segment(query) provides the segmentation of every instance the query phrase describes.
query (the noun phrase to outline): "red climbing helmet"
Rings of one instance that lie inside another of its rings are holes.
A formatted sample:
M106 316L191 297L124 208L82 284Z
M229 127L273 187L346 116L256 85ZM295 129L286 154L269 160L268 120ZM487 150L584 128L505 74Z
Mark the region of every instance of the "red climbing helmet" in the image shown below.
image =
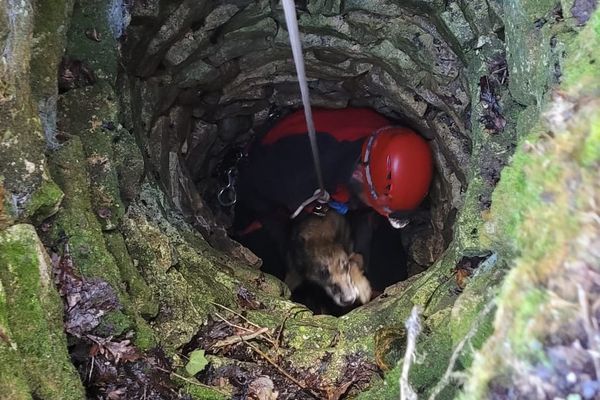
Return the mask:
M363 185L369 205L379 213L387 217L394 212L412 210L420 204L428 192L433 170L431 149L426 141L412 130L404 127L385 127L373 133L365 142L362 149L361 162L364 174Z

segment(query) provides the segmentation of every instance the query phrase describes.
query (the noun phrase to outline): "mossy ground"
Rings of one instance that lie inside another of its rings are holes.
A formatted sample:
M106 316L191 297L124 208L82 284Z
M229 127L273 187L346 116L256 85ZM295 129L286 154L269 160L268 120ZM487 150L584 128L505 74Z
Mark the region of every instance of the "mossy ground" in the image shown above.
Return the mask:
M8 357L0 362L1 367L8 368L7 374L16 377L14 383L16 392L22 385L22 378L26 377L29 388L32 394L39 398L81 399L84 395L81 383L66 353L66 340L62 324L62 302L53 287L50 261L33 227L29 225L15 225L0 233L0 278L3 288L1 301L0 324L7 327L6 331L8 346L3 338L1 354ZM13 363L18 358L18 364Z
M572 51L564 65L564 90L547 105L544 115L546 122L534 128L520 145L511 165L503 171L502 178L494 194L492 208L484 235L487 241L497 243L513 256L510 261L513 268L504 283L498 299L499 307L492 337L477 356L473 369L473 376L463 398L480 398L487 390L491 381L502 378L504 373L510 372L518 360L527 364L545 359L543 343L546 338L554 334L559 335L561 323L573 318L573 312L564 309L566 303L557 302L557 294L548 282L560 280L572 281L578 279L576 270L568 271L566 267L582 256L579 243L599 237L589 217L598 213L596 206L599 186L597 136L600 81L597 68L589 68L589 60L595 59L600 43L600 13L596 12L578 38L568 47Z
M316 317L281 298L290 295L282 283L214 250L173 208L149 176L142 186L141 152L133 140L120 140L123 128L110 129L120 116L114 87L117 70L115 41L111 37L105 10L90 1L80 1L75 11L67 54L90 61L100 80L95 86L73 90L62 97L62 125L69 140L50 157L52 175L61 190L44 177L41 127L32 105L16 104L10 120L2 116L4 140L17 158L30 160L36 169L35 181L21 179L31 164L22 163L15 171L2 171L12 191L20 185L41 190L39 196L29 193L25 216L38 222L55 212L64 192L65 197L49 233L50 239L68 239L75 264L82 276L104 279L117 291L124 311L108 314L99 328L106 335L135 331L134 341L142 350L160 344L172 355L194 335L210 315L222 310L217 304L243 311L254 324L276 330L286 322L282 335L285 358L300 368L315 366L329 353L332 360L322 375L331 383L338 381L347 356L359 354L369 361L381 355L387 371L384 379L373 378L374 386L360 398L396 398L404 345L403 324L414 304L422 306L425 329L416 345L420 362L412 365L410 383L424 397L437 385L458 345L468 338L451 370L462 374L473 362L466 397L483 398L489 382L511 367L497 350L506 339L515 357L544 359L539 343L546 330L542 316L550 309L552 295L543 284L560 271L561 262L570 252L569 240L582 229L584 213L590 213L591 187L597 191L600 136L598 110L599 13L595 14L576 42L568 42L576 34L553 22L535 31L532 19L550 16L554 2L510 2L493 17L506 19L511 81L498 92L508 125L502 134L486 131L480 123L481 103L478 82L490 58L501 54L504 48L498 41L459 55L470 63L473 157L467 190L452 245L429 271L387 290L387 294L342 318ZM17 398L82 398L82 388L67 358L60 299L48 287L48 263L33 256L43 253L32 227L19 225L0 233L0 283L0 328L10 341L0 338L0 369L22 363L29 369L11 368L0 374L0 386ZM566 115L559 107L549 119L551 127L535 123L556 77L549 65L555 62L563 69L564 103L554 102L554 106L574 104ZM455 268L463 256L486 253L498 259L473 274L459 297ZM505 168L498 186L480 177L480 164L494 155ZM244 311L236 295L241 286L251 291L266 308ZM407 60L389 56L389 43L381 43L373 52L392 70ZM507 269L513 267L502 289L493 326L493 313L484 313ZM68 0L50 11L48 22L60 26ZM454 382L442 382L440 398L451 398L458 389ZM198 399L219 395L190 385L188 391ZM464 26L450 26L465 44L473 41ZM84 31L93 25L103 39L99 42L87 38ZM32 71L39 76L56 76L39 63ZM482 206L481 198L492 195L492 209ZM478 356L473 356L493 330L493 335ZM514 158L510 146L521 137ZM131 154L133 174L125 174ZM553 50L550 41L555 34L559 46ZM37 32L47 33L50 29L39 25ZM6 215L15 216L23 210L10 210ZM410 7L422 7L424 2L411 2ZM564 47L567 60L559 55Z

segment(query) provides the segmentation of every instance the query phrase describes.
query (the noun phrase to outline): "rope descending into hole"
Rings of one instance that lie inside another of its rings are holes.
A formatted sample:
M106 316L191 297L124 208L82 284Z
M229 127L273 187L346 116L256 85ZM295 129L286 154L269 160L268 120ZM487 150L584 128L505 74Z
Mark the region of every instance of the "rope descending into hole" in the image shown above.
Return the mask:
M288 32L298 79L305 116L311 147L313 159L319 187L319 189L296 210L292 216L293 219L300 213L305 206L316 200L323 204L329 202L329 195L325 189L324 183L321 170L321 166L314 124L310 102L308 87L304 65L304 61L300 39L294 0L282 0Z

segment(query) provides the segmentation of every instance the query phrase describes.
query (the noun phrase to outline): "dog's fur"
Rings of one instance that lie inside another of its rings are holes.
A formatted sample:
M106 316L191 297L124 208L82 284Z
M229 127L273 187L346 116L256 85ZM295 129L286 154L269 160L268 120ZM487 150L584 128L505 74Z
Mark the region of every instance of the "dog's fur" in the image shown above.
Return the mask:
M364 275L363 256L352 252L353 248L349 223L343 216L330 209L323 217L311 214L302 217L293 226L289 249L287 257L288 264L286 279L288 285L292 291L306 280L317 284L323 288L329 296L340 306L348 306L358 301L363 304L369 301L371 296L371 285Z

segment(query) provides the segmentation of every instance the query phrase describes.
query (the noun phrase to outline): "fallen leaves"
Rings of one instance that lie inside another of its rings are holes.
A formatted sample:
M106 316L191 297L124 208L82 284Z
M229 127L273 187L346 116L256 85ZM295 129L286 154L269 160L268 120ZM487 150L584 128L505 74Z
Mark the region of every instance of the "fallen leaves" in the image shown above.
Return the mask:
M92 335L86 335L87 338L91 340L93 344L90 350L90 356L95 357L99 355L104 355L107 359L112 360L117 364L122 360L126 362L130 361L134 361L140 358L141 354L137 350L130 342L129 340L117 341L112 341L112 337L104 338Z
M60 294L65 300L65 331L74 336L80 337L90 332L100 324L100 318L110 311L120 309L119 301L112 287L106 282L99 279L83 279L75 273L73 261L69 251L69 246L67 242L63 246L62 256L55 251L51 254L55 283Z
M484 110L483 114L480 118L480 121L490 133L497 134L502 132L506 125L506 120L503 116L500 104L496 95L494 85L487 76L482 76L480 79L480 102L482 103Z
M264 307L256 298L255 295L243 286L239 286L237 292L237 301L240 306L247 309L254 310Z

